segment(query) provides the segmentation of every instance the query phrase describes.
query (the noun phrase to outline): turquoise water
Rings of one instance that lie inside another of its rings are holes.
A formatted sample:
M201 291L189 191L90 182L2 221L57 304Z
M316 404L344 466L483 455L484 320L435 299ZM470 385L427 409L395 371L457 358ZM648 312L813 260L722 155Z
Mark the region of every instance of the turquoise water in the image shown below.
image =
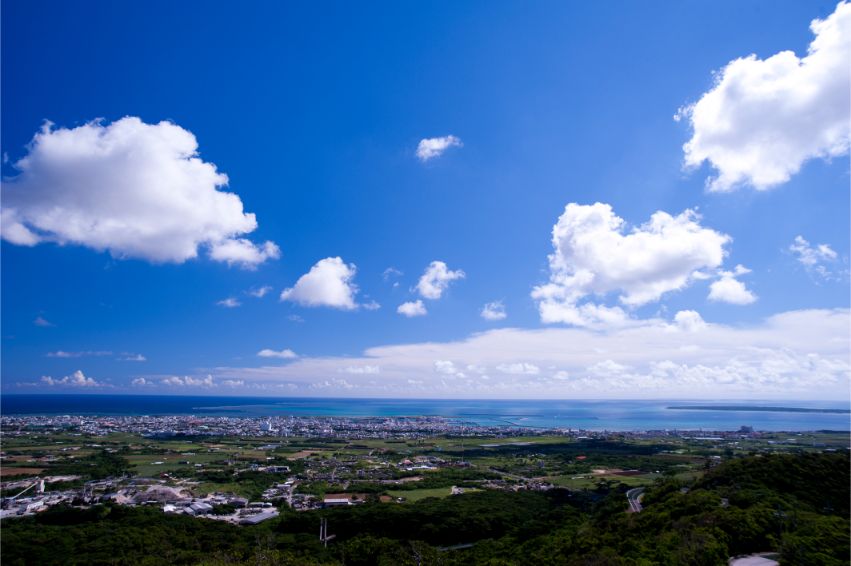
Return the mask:
M730 401L624 400L463 400L297 398L124 395L3 395L0 399L0 409L3 415L179 415L233 416L237 417L292 416L385 417L396 416L443 416L481 425L568 428L592 430L637 430L682 429L735 430L744 425L767 431L851 430L850 414L750 411L746 407L790 407L814 409L851 409L848 402ZM670 410L671 405L741 405L744 410Z

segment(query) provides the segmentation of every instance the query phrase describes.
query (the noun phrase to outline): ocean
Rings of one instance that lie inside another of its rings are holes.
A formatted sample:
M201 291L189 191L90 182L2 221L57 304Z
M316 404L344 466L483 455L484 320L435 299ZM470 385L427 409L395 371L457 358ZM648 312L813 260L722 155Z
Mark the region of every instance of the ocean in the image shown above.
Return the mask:
M752 426L755 430L772 431L851 430L851 406L848 402L818 401L728 401L660 400L467 400L303 398L135 395L29 395L0 395L0 411L4 415L93 415L108 416L133 415L191 415L249 417L290 416L386 417L397 416L440 416L485 426L516 426L540 428L563 428L622 431L675 429L688 430L737 430L742 426ZM670 407L697 406L701 409L674 409Z

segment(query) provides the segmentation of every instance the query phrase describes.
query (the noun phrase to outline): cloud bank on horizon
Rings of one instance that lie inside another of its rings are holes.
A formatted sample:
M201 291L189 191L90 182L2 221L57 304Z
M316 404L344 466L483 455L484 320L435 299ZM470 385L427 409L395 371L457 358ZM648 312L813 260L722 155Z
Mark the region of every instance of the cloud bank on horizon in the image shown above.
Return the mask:
M359 357L305 357L286 365L251 367L221 367L209 369L217 381L241 379L244 394L315 395L331 393L340 382L326 379L344 372L347 394L359 396L394 396L479 397L501 392L523 398L545 398L557 396L595 398L610 396L625 398L749 398L760 395L770 399L787 396L800 399L841 398L851 385L851 333L848 309L791 311L774 315L754 326L735 326L707 323L694 311L679 311L671 323L657 318L601 333L583 328L499 329L486 331L458 341L403 344L370 348Z

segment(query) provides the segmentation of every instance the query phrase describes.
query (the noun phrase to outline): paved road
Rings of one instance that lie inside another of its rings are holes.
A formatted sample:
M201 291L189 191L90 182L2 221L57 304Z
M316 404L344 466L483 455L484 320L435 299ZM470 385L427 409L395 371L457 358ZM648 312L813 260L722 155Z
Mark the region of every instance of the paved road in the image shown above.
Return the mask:
M728 564L731 566L778 566L779 562L773 558L777 558L777 553L759 553L754 555L736 557L730 558Z
M499 474L506 478L517 480L526 481L526 482L531 481L530 478L513 474L506 472L493 468L488 468L489 471L495 473Z
M640 500L643 495L644 491L643 487L629 489L626 494L629 504L630 508L630 512L638 513L642 511L642 505Z

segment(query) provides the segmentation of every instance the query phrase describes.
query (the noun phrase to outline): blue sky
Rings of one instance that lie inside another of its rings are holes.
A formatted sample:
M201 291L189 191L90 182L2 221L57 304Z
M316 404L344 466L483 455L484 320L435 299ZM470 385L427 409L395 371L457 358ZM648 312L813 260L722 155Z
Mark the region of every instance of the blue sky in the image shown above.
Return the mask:
M9 1L2 12L2 391L7 392L120 392L322 396L847 398L849 378L849 244L848 73L850 8L830 2L617 3L513 2L324 4L262 3L247 11L226 3Z

